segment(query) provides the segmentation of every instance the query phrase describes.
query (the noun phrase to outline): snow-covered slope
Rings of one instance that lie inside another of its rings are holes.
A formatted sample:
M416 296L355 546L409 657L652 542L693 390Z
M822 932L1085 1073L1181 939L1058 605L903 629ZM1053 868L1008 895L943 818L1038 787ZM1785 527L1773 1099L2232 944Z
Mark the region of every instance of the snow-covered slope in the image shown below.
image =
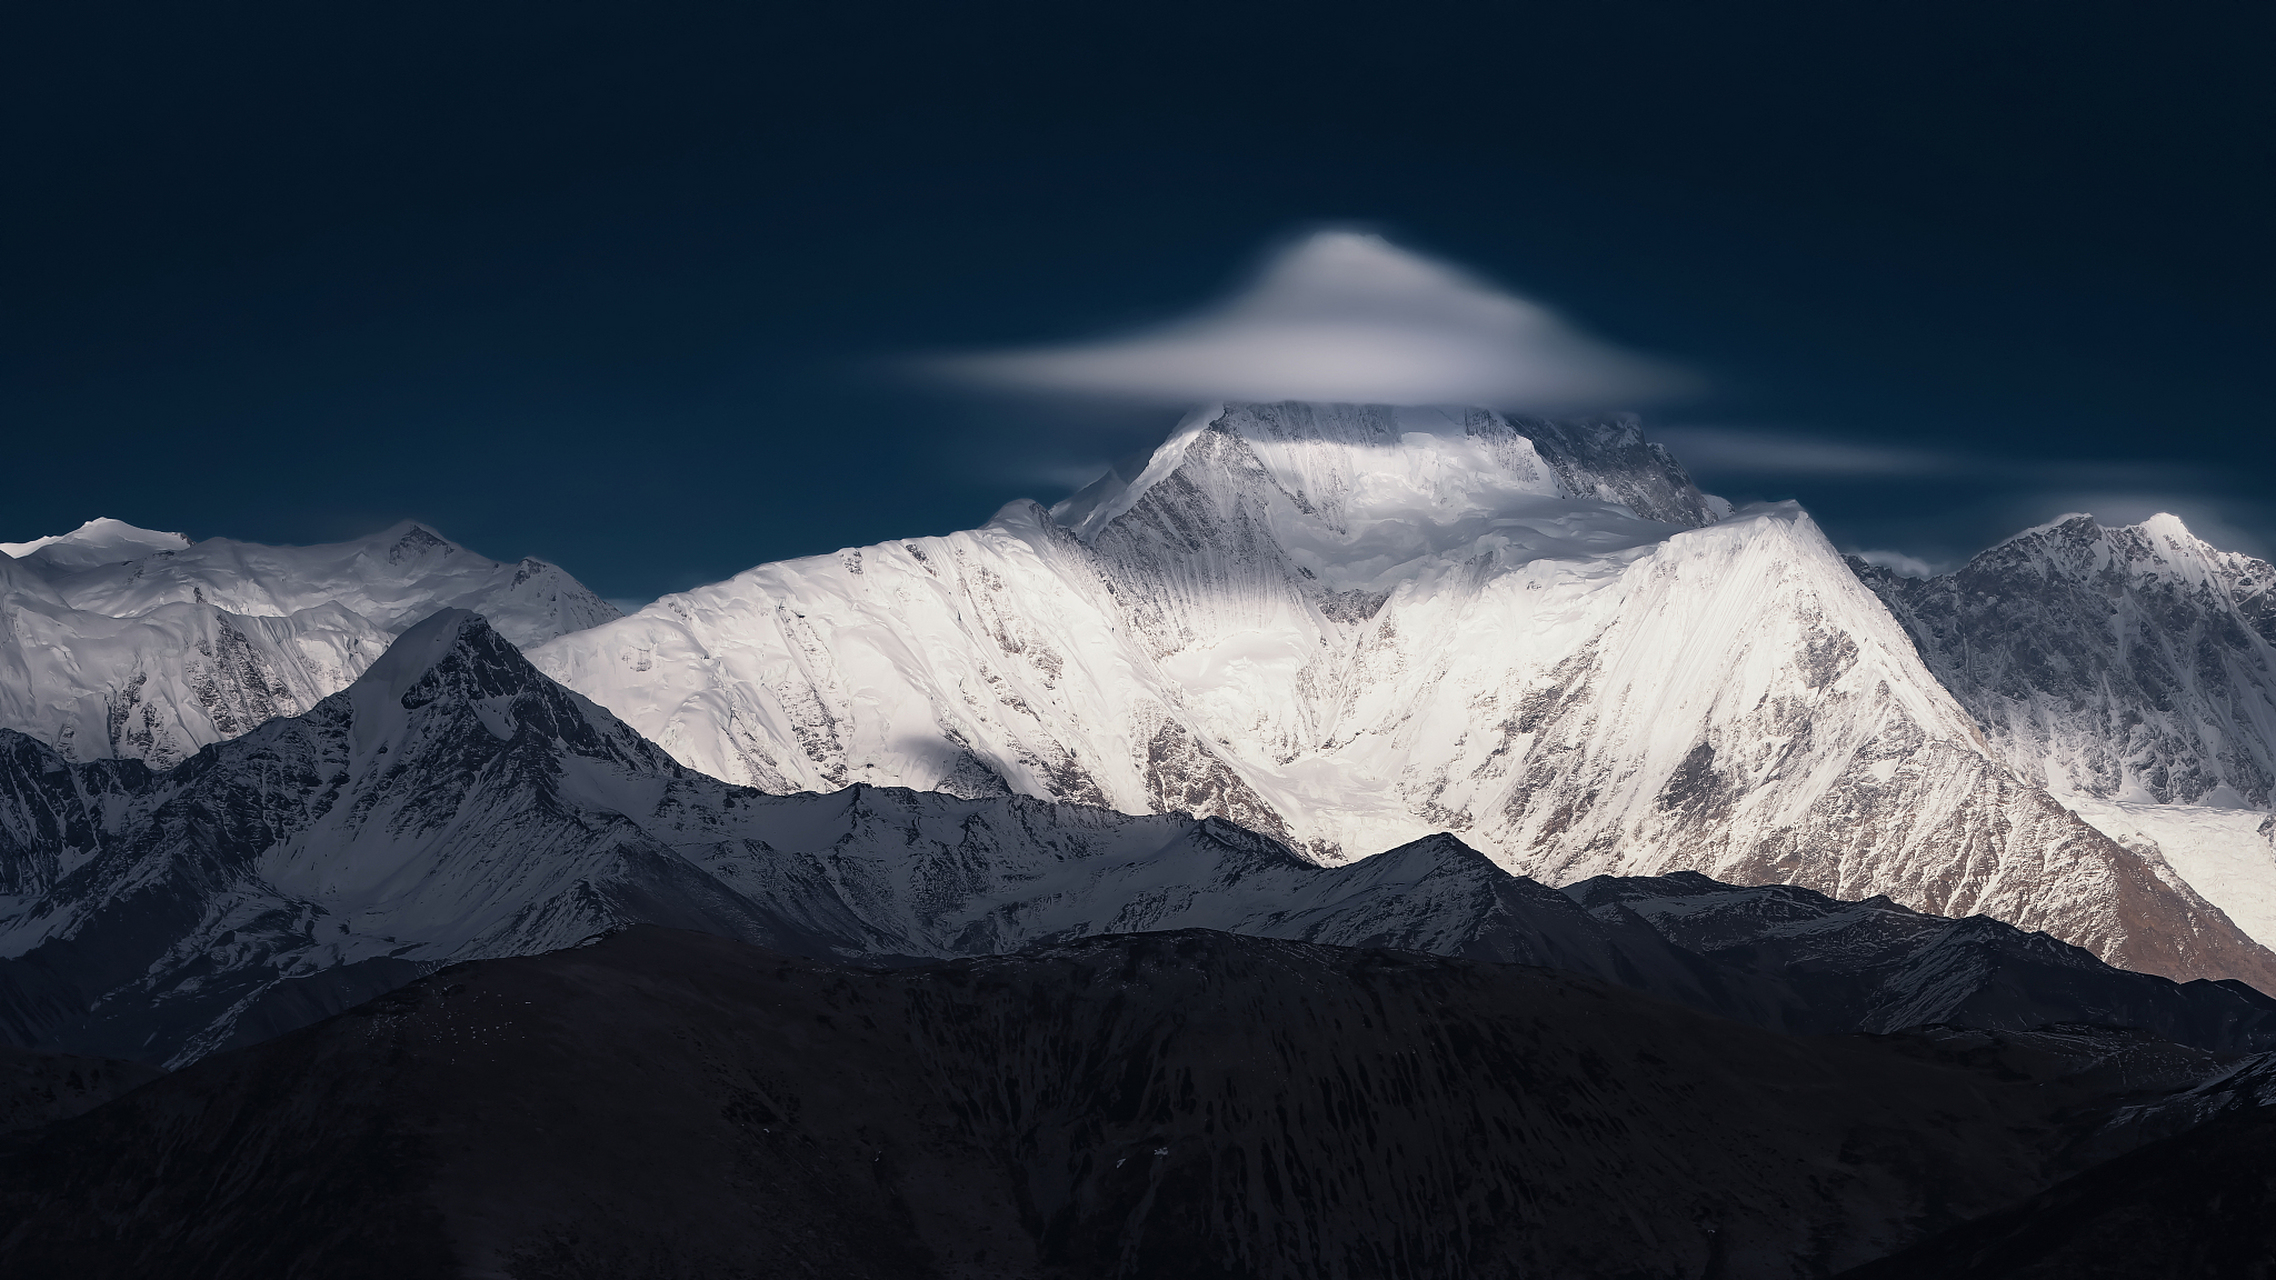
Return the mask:
M2264 944L2276 945L2276 825L2269 812L2276 792L2276 565L2206 545L2170 514L2132 526L2104 528L2090 516L2074 514L2016 535L1946 576L1917 580L1854 564L1908 630L1930 668L1984 728L1994 747L2024 776L2040 782L2088 821L2130 847L2163 860Z
M44 566L67 571L135 560L159 552L186 550L192 544L186 536L178 533L142 529L111 518L99 517L68 533L41 537L22 543L0 543L0 555L15 559L27 559L38 553Z
M1847 899L1881 894L1940 915L1985 914L2083 946L2122 966L2172 975L2271 978L2271 958L2151 853L2122 848L2012 772L1922 662L1909 637L1796 506L1737 512L1703 494L1631 422L1513 423L1486 411L1283 404L1220 407L1192 416L1159 450L1052 509L1013 503L982 529L763 566L531 651L541 669L597 700L693 768L776 792L870 782L980 796L1008 792L1141 811L1222 815L1334 862L1448 829L1513 871L1552 881L1688 869L1739 882L1795 882Z
M70 764L28 737L0 730L0 1037L18 1044L174 1062L299 1026L449 961L554 950L633 921L697 928L793 952L869 959L986 954L1085 935L1201 928L1335 945L1389 947L1576 971L1766 1027L1820 1031L1897 1024L1895 1015L1849 988L1907 991L1901 1011L2004 1027L2019 1007L2045 1018L2118 1017L2211 1048L2258 1047L2276 1036L2276 1001L2110 970L2073 949L1987 921L1953 922L1786 889L1740 890L1692 876L1673 884L1599 881L1562 893L1508 873L1446 834L1329 868L1219 819L1136 815L1010 796L971 799L858 785L833 794L768 795L689 771L597 706L546 679L476 616L448 610L410 630L349 689L159 773L132 759ZM1668 917L1717 922L1707 943ZM1843 970L1825 960L1845 947L1863 957ZM1746 951L1740 964L1699 953Z
M871 958L993 953L1043 938L1196 927L1346 945L1380 945L1569 968L1713 1008L1724 998L1698 963L1637 922L1599 922L1555 890L1512 877L1451 839L1428 840L1338 869L1318 868L1274 842L1213 819L1137 816L1008 796L977 800L861 786L830 795L769 796L688 771L597 706L544 678L475 615L447 610L409 630L347 690L158 773L131 759L72 765L26 736L0 730L0 1027L12 1042L163 1062L301 1024L451 960L548 951L635 920L701 929L800 953Z
M500 565L410 522L358 541L314 547L274 547L217 539L199 542L99 518L68 534L0 547L0 728L29 733L78 761L122 755L168 766L204 745L236 736L271 718L302 712L348 683L402 631L441 607L479 609L517 644L529 644L620 616L562 570L538 560Z
M2068 807L2123 845L2159 855L2197 891L2222 909L2237 925L2264 945L2276 948L2276 815L2249 808L2114 801L2072 795L2064 799Z

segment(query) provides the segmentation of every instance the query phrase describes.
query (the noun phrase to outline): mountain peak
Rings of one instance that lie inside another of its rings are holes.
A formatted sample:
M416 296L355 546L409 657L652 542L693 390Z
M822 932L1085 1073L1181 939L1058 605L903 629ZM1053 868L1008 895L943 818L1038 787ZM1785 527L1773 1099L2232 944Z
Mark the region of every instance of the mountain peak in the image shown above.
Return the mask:
M2019 531L1978 553L1977 559L1992 557L2013 548L2036 549L2052 545L2086 545L2128 536L2162 557L2177 550L2189 555L2214 549L2192 532L2181 517L2169 512L2157 512L2133 524L2105 523L2091 513L2069 512Z
M2103 527L2093 514L2084 512L2068 512L2015 533L1995 544L1994 547L2018 543L2060 531L2076 535L2091 535L2101 532Z
M2270 566L2248 556L2219 550L2194 534L2176 514L2161 511L2133 525L2108 525L2080 512L2023 530L1939 578L1910 580L1877 573L1866 580L1891 608L1942 683L1968 707L2010 764L2062 796L2123 804L2267 805L2276 794L2276 754L2263 726L2276 722L2276 681L2270 680L2270 644L2276 641L2276 612L2269 604ZM2211 885L2217 902L2230 878L2211 863L2188 867L2197 840L2187 824L2152 838L2192 884ZM2161 819L2093 810L2087 820L2127 839L2141 836ZM2250 914L2249 898L2230 901Z
M421 522L405 521L355 540L312 546L269 545L216 536L191 544L183 537L99 519L71 534L18 545L0 560L0 585L14 608L30 609L37 623L0 627L0 670L23 673L0 684L0 725L29 732L77 760L133 756L161 769L277 717L301 714L345 687L402 632L444 607L478 612L508 641L523 646L621 616L565 572L543 562L499 563L452 542Z
M2137 527L2160 534L2173 534L2193 537L2180 516L2169 512L2159 512L2141 521Z
M432 554L447 556L460 554L464 549L420 522L408 520L395 524L370 539L372 543L386 547L384 555L389 564L399 564Z
M496 635L482 615L463 609L445 607L404 631L379 658L349 686L359 698L405 696L454 650L464 647L483 648L482 639Z
M1222 404L1211 404L1188 413L1162 444L1150 453L1141 452L1117 461L1105 475L1048 509L1053 520L1069 529L1085 542L1093 542L1100 531L1131 508L1154 485L1177 470L1193 440L1223 418L1228 408Z
M1193 411L1151 455L1134 455L1050 510L1055 520L1091 543L1160 484L1191 466L1263 470L1269 479L1341 534L1370 524L1448 525L1476 515L1491 516L1552 501L1589 501L1626 506L1636 517L1679 527L1697 527L1728 513L1728 505L1700 493L1673 456L1645 439L1632 414L1564 421L1510 419L1484 407L1291 403L1223 403ZM1229 453L1196 446L1212 434L1242 447Z
M361 758L380 745L401 739L413 711L449 696L468 703L514 694L546 681L479 613L446 607L405 631L343 692L353 713L355 754Z

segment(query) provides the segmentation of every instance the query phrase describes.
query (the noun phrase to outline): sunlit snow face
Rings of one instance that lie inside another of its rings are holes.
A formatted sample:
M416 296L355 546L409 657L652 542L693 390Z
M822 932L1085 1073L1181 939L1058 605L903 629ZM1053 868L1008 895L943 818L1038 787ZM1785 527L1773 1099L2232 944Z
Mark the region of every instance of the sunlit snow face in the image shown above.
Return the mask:
M1167 402L1292 400L1392 404L1464 403L1537 411L1628 406L1690 388L1686 375L1584 336L1549 311L1441 264L1401 250L1377 236L1346 231L1318 232L1275 259L1249 289L1221 306L1164 328L1094 343L948 358L935 366L965 379L1016 388L1097 394Z

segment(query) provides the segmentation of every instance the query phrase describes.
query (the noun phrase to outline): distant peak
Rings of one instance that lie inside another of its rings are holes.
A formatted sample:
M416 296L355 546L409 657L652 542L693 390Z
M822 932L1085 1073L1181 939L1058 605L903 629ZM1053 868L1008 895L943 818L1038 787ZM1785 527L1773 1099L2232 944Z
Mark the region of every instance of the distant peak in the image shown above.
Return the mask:
M1226 414L1227 406L1214 404L1189 412L1164 443L1148 454L1135 454L1121 461L1097 480L1049 509L1052 520L1071 530L1085 542L1093 541L1108 524L1134 506L1153 485L1176 471L1193 441Z
M182 533L147 530L109 517L98 517L65 534L51 535L20 543L0 543L0 552L19 560L44 551L44 561L68 567L88 567L131 560L159 552L181 550L192 544Z
M1092 543L1158 485L1199 458L1234 464L1246 477L1258 465L1302 506L1325 499L1337 508L1329 525L1357 527L1379 518L1406 523L1441 524L1518 500L1567 499L1627 506L1636 517L1694 528L1730 514L1730 506L1700 494L1674 456L1644 438L1638 419L1626 413L1558 421L1509 417L1490 408L1455 404L1414 406L1304 401L1215 403L1187 415L1163 443L1148 454L1131 455L1090 485L1050 509L1054 521ZM1240 443L1231 453L1204 445L1217 436Z
M1994 544L1982 554L1987 555L2021 544L2047 541L2052 538L2082 542L2096 540L2119 534L2136 534L2153 546L2165 541L2185 550L2210 546L2194 534L2179 516L2161 511L2131 525L2106 524L2090 513L2074 512L2064 514L2020 531Z
M400 563L438 551L447 556L457 553L461 548L424 524L414 521L404 521L382 532L375 540L386 545L386 557L390 563Z

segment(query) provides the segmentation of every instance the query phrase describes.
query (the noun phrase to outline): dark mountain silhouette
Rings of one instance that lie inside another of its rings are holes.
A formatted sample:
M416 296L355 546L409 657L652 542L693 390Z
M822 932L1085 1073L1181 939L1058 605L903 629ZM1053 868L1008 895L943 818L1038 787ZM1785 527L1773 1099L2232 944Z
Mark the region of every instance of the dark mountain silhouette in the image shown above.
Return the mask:
M1706 1016L1613 985L1544 969L1193 931L1095 938L1018 953L888 970L796 959L712 936L641 926L585 948L453 967L311 1028L211 1058L50 1129L0 1166L0 1264L11 1274L133 1274L141 1277L712 1276L972 1277L1817 1276L1882 1254L2047 1185L2066 1132L2041 1084L1877 1037L1790 1037Z
M2227 1114L2182 1134L2130 1152L2054 1186L2019 1205L1964 1225L1889 1258L1843 1273L1842 1280L2262 1280L2276 1274L2276 1109L2264 1105Z

